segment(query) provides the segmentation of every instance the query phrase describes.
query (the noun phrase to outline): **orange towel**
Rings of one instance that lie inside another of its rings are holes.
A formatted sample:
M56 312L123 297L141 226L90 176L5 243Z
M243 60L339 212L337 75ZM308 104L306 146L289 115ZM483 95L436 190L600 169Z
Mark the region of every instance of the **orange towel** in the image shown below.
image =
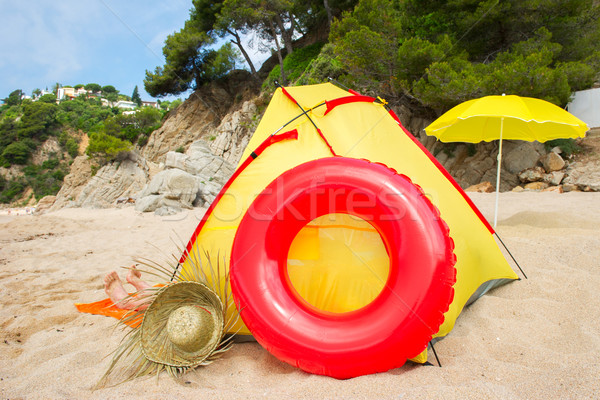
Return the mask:
M75 306L79 312L87 313L96 315L100 315L109 316L121 320L130 310L118 308L109 298L91 303L75 303ZM125 322L130 326L134 328L138 326L141 322L141 318L139 318L134 320ZM156 287L161 287L166 285L160 284L153 286Z
M113 303L109 298L91 303L75 303L75 306L79 312L87 313L96 315L100 315L109 316L120 320L131 310L123 309L117 307ZM137 327L141 322L141 318L131 321L127 321L127 325L131 326L133 328Z

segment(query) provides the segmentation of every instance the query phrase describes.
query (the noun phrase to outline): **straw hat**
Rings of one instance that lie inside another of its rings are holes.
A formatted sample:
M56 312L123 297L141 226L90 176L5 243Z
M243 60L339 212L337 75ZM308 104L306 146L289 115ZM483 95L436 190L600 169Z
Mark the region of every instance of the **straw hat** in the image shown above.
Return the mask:
M140 329L140 340L144 356L150 361L172 367L181 368L192 368L201 364L214 352L221 342L224 330L224 318L223 305L218 295L205 284L193 281L180 281L161 288L146 311Z

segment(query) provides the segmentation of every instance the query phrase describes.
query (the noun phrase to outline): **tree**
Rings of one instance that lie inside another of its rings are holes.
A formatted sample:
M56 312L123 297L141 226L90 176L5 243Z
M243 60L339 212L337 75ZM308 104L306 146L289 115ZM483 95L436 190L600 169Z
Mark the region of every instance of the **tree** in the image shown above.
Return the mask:
M22 142L13 142L6 147L2 153L2 157L10 163L22 165L26 164L32 152L31 148Z
M57 99L55 95L53 94L48 94L45 94L39 97L38 101L51 104L55 104Z
M102 86L96 83L89 83L84 86L85 89L94 93L103 91L102 90Z
M106 85L101 88L102 93L105 95L112 93L118 93L117 89L113 86L111 85Z
M7 105L10 106L20 105L22 101L23 94L22 90L18 89L10 93L8 97L4 100Z
M41 90L39 88L35 88L32 92L32 97L34 97L35 98L40 96L41 94Z
M195 30L193 22L187 21L184 28L178 32L167 37L163 51L166 61L165 66L156 68L154 73L147 71L144 86L147 92L154 97L164 96L170 94L178 94L191 89L196 89L209 82L220 78L230 71L235 65L238 56L231 46L226 44L218 50L214 50L208 47L215 42L208 34Z
M424 104L440 112L471 98L491 94L508 93L542 98L562 106L567 104L571 91L591 86L600 65L600 53L594 43L600 40L599 5L592 0L576 0L540 2L536 0L508 0L500 2L496 0L460 0L448 2L442 0L389 2L378 0L360 0L354 10L343 14L342 18L332 24L330 39L336 54L349 72L346 79L358 85L364 85L388 97L403 96L415 97Z
M142 103L142 100L139 94L138 90L138 86L136 85L133 91L131 98L133 102L137 104L138 107L141 107Z

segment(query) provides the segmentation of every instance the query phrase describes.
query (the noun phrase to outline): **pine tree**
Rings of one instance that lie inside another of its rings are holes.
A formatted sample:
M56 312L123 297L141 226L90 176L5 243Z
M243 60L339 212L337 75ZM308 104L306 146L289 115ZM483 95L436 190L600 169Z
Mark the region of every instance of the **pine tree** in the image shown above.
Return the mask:
M134 89L131 97L132 101L136 103L139 106L137 107L141 107L142 103L141 97L140 97L138 89L138 88L137 84Z

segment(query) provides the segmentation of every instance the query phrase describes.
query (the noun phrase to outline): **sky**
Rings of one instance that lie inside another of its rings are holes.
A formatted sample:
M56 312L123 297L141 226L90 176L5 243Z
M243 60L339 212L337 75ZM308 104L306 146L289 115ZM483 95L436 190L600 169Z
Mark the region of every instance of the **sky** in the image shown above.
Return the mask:
M143 100L152 100L142 87L146 70L152 70L165 64L162 52L164 41L168 35L182 28L192 5L190 0L0 0L0 99L7 97L13 90L22 89L29 96L35 88L52 90L56 82L69 87L78 84L97 83L102 86L112 85L122 93L131 96L136 85Z

